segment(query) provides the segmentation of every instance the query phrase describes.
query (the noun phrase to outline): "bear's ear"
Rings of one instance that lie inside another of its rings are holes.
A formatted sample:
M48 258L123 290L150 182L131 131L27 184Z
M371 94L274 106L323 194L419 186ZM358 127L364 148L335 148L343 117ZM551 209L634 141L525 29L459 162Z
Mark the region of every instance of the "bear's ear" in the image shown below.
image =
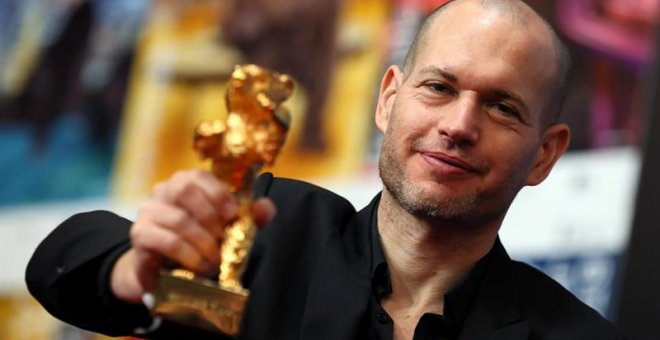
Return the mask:
M284 90L285 92L284 97L282 101L286 100L288 98L292 95L294 88L295 84L293 80L290 76L286 75L279 75L278 80L284 84Z
M228 86L235 89L242 88L244 83L245 83L245 78L237 77L232 76L229 82Z
M287 100L292 94L295 86L294 82L291 77L287 76L288 75L275 74L275 77L269 80L268 86L266 90L268 97L278 105Z
M240 79L244 80L247 78L247 74L246 72L247 66L240 65L236 65L231 75L231 78L234 79Z

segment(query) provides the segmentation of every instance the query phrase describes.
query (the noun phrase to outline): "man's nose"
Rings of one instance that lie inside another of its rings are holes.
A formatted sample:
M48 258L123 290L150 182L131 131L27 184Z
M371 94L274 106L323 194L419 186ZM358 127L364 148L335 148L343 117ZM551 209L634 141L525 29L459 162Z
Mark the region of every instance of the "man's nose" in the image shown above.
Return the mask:
M439 133L450 140L454 144L459 145L471 145L475 144L479 137L479 111L480 106L477 99L471 96L464 96L456 99L443 115L438 124Z

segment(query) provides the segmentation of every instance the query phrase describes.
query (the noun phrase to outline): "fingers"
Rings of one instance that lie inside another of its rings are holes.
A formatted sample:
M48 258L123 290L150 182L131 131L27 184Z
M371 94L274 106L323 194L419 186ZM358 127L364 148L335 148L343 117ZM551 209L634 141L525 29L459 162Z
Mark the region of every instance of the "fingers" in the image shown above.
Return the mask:
M160 267L167 261L173 261L185 268L202 275L210 277L218 274L220 257L220 246L226 225L236 218L239 208L235 198L228 188L207 171L193 170L177 173L168 180L153 187L151 198L140 209L138 216L130 231L132 246L130 260L121 260L122 268L128 264L133 268L133 277L137 284L123 285L132 287L139 286L146 291L151 291L155 286ZM259 199L252 204L251 209L256 225L262 227L272 219L276 211L274 203L267 199ZM127 295L134 299L138 296L133 288ZM122 274L118 274L121 284Z
M260 229L266 226L274 217L276 213L276 207L271 199L265 198L260 198L255 201L252 205L251 210L252 215L256 225Z
M157 185L154 189L152 196L156 199L179 207L184 210L193 218L218 238L222 235L223 226L229 221L235 217L238 210L236 202L229 190L209 173L201 170L194 170L192 171L180 172L174 175L171 180L165 183Z
M152 287L154 282L150 281L157 276L157 272L165 258L178 262L182 266L202 275L211 275L214 271L214 265L205 259L201 253L191 244L182 240L179 236L170 230L159 228L151 228L146 232L136 228L131 237L133 241L136 252L136 269L138 272L138 277L145 288Z
M132 269L132 275L145 292L154 288L161 267L165 261L172 261L198 274L211 277L219 271L220 244L227 222L234 219L238 210L235 200L229 190L209 173L201 170L179 172L165 182L158 184L153 188L151 198L141 207L137 218L130 231L132 246L132 260L122 262L122 266L129 262ZM135 291L130 289L131 294L126 294L132 298L136 298Z
M150 201L143 206L138 217L138 221L132 231L133 242L144 242L141 245L148 249L165 251L170 250L172 246L166 244L154 246L150 242L172 242L176 241L180 238L183 243L193 248L207 262L214 264L219 261L219 255L218 240L223 229L217 219L212 226L206 227L200 224L199 220L192 217L184 210L168 204L157 201ZM170 236L151 231L152 229L167 231L172 235ZM171 260L181 261L177 256ZM163 241L157 238L164 237Z

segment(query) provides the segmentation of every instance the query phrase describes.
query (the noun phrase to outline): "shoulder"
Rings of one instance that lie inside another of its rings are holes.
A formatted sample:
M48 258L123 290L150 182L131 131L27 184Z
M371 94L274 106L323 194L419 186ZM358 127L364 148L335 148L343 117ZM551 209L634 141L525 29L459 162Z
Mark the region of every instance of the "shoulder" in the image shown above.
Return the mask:
M345 227L350 219L355 216L356 210L350 202L338 194L313 184L298 180L282 178L267 178L268 184L264 189L264 176L261 176L257 185L262 187L260 191L256 190L255 194L265 196L271 199L276 206L277 212L270 224L260 233L260 237L272 243L289 246L296 243L318 244L323 242L334 232Z
M276 325L271 326L276 329L290 328L298 329L307 303L308 293L315 277L319 258L329 251L334 255L334 248L328 251L328 245L351 247L352 244L345 244L337 236L342 230L349 229L349 221L356 216L356 211L348 200L328 190L306 182L292 179L274 178L267 174L260 177L255 187L255 196L264 196L272 199L277 208L277 213L271 222L259 232L251 251L249 262L243 277L244 282L251 292L251 301L258 301L259 306L276 306L287 310L288 327L279 317ZM275 321L263 307L254 307L248 303L248 319L265 329L265 325Z
M260 176L255 184L254 197L264 196L272 200L276 206L277 212L273 219L259 234L258 238L272 245L278 245L287 248L297 243L314 244L324 243L328 236L337 230L343 228L351 218L355 216L356 210L348 200L329 190L310 183L298 180L274 177L269 172Z
M281 217L294 217L298 219L325 217L334 221L341 222L353 216L356 211L352 204L345 198L329 190L307 182L299 180L275 177L270 174L263 174L259 179L256 185L255 192L255 196L266 196L273 200L278 210L278 215L285 215ZM295 216L287 216L292 214Z
M518 282L521 306L522 312L530 322L533 331L544 334L548 334L550 339L617 339L624 338L619 330L609 321L602 316L598 312L581 301L573 294L557 282L539 270L527 264L516 261L511 261L511 273Z
M549 276L537 269L525 263L511 260L511 272L520 283L519 290L522 304L529 309L533 309L541 311L547 310L546 314L553 313L559 313L569 315L582 315L587 318L602 319L597 312L582 302L573 294Z

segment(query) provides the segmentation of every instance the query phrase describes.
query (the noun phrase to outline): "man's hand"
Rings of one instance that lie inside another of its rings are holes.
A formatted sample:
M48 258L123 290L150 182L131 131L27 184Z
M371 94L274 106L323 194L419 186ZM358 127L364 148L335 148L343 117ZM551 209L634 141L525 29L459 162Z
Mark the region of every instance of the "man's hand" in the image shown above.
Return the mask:
M150 199L140 208L138 217L131 229L130 236L132 248L120 257L114 267L111 276L111 289L118 298L127 302L139 303L143 293L154 291L159 270L166 261L174 261L183 267L203 276L211 277L217 275L219 266L220 246L227 223L236 217L238 210L237 202L226 186L217 180L211 173L200 170L190 170L176 173L168 180L154 186ZM252 211L256 224L261 227L268 223L275 214L275 205L269 199L259 199L252 205Z

